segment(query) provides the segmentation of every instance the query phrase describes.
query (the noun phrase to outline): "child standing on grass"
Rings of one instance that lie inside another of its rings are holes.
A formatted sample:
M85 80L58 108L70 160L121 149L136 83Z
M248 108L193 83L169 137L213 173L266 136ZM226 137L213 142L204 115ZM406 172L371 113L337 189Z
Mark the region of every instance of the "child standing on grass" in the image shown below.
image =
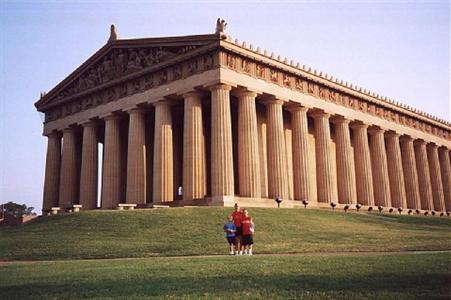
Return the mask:
M252 255L253 237L254 230L254 225L253 220L249 215L248 211L245 208L243 211L244 215L241 221L242 225L242 250L244 250L244 254L247 255Z
M232 216L229 216L227 222L224 226L224 231L226 234L226 238L230 248L230 255L234 255L235 251L234 253L235 239L236 227L234 223L233 218Z

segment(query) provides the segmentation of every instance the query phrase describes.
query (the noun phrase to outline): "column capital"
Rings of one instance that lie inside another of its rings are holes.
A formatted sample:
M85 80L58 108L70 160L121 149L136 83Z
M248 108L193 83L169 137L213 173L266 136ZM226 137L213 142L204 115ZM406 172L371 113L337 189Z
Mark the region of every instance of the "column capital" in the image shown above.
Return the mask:
M368 133L371 134L383 134L387 131L386 130L380 127L376 126L372 126L368 128Z
M398 133L394 131L391 130L386 132L386 137L389 138L395 138L395 139L400 137L401 135Z
M88 121L81 122L80 124L83 128L88 127L95 127L97 125L95 121L91 120L86 120Z
M67 127L62 129L63 135L64 133L73 132L75 128L73 127Z
M202 93L198 91L194 90L190 90L190 91L185 92L180 95L186 100L188 98L194 97L196 98L200 98L202 97Z
M62 135L60 131L57 131L55 130L53 131L44 135L49 138L53 137L60 138L61 138Z
M431 143L427 143L427 147L433 149L438 149L439 146L435 143L433 142L429 142Z
M108 114L100 115L99 118L104 120L105 121L116 119L120 119L118 118L122 117L118 114L114 113L106 113Z
M445 146L440 146L438 150L442 152L448 152L451 150L449 149Z
M322 118L329 119L331 115L331 114L322 110L318 109L314 109L310 112L310 116L314 118L314 119L318 119Z
M309 108L301 105L302 104L290 102L286 107L287 110L291 112L299 111L306 112L310 109Z
M158 101L157 102L151 103L154 107L161 106L166 106L164 105L171 106L175 104L176 103L172 100L168 99L162 99Z
M130 107L123 109L123 111L129 114L130 116L130 114L141 113L145 113L147 110L145 108L136 106L131 106L133 107Z
M232 93L239 98L247 97L251 97L255 99L257 97L257 93L252 91L240 91Z
M240 88L233 90L232 94L235 96L239 98L245 97L249 97L256 98L258 94L256 91L253 91L246 88Z
M400 142L404 143L413 142L413 138L411 136L407 135L401 135L400 138Z
M222 90L230 91L232 88L231 86L223 83L218 83L220 84L211 85L213 86L208 86L207 89L211 90L209 91L217 90L221 89Z
M273 97L263 100L263 104L266 106L271 105L278 105L282 106L283 105L285 101L280 99L274 98L276 97Z
M360 129L360 128L364 129L368 129L369 125L365 123L364 123L361 121L351 121L350 126L353 129Z
M414 140L414 145L419 146L426 145L426 141L425 141L422 139L418 139Z
M344 116L338 115L334 115L333 117L332 115L330 119L332 123L337 124L343 124L341 123L347 124L349 125L352 120L350 119L345 118Z

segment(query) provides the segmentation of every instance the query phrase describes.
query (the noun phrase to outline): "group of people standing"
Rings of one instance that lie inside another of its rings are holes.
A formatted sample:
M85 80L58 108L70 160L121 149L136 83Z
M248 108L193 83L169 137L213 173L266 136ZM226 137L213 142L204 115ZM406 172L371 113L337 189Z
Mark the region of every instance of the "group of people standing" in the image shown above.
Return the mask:
M239 204L235 204L233 213L228 217L227 223L224 226L224 231L226 235L226 238L230 248L230 255L252 255L253 236L255 229L254 223L247 210L243 208L241 210L238 205Z

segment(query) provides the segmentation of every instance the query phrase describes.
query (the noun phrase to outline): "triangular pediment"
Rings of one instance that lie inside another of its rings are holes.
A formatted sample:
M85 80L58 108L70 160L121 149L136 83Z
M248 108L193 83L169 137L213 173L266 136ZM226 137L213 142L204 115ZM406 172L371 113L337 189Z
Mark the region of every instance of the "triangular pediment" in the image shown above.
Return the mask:
M219 35L214 34L212 35L201 35L177 37L116 40L108 42L105 46L100 49L78 68L67 77L48 93L41 96L41 99L34 104L38 110L43 111L50 105L52 106L60 101L70 97L111 83L124 77L139 73L183 56L188 55L192 52L201 48L219 41L220 39Z

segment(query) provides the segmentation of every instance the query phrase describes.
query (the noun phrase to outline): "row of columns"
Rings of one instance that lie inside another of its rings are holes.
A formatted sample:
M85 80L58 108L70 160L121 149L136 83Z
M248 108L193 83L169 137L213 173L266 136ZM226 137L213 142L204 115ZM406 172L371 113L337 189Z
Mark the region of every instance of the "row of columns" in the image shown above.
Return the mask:
M449 150L417 141L411 138L356 122L318 110L310 110L298 104L291 104L285 108L291 112L293 176L293 198L298 200L311 199L312 189L309 179L309 164L307 111L314 120L317 190L318 202L337 202L347 204L379 205L444 211L446 206L451 210L450 195L450 167ZM77 173L78 154L74 129L63 129L63 145L61 153L61 135L53 133L48 136L47 162L44 192L44 210L56 205L75 204L79 200L85 210L95 208L97 201L97 180L98 156L96 126L93 122L83 123L83 138L81 154L81 173ZM233 196L235 192L234 185L232 134L230 101L231 87L223 84L211 86L211 196ZM197 92L184 93L183 164L183 198L187 200L205 198L207 191L207 173L206 150L201 97ZM245 90L238 90L233 92L238 100L238 169L239 195L243 197L261 198L262 192L261 151L259 147L259 134L256 110L256 93ZM174 183L173 130L170 100L154 103L155 109L152 197L155 204L174 200ZM284 101L272 98L263 100L266 106L268 189L268 198L280 197L285 199L289 197L286 145L284 132L283 111ZM125 203L146 204L146 149L145 110L134 108L128 110L129 118ZM115 208L121 201L122 178L121 165L123 150L120 131L120 117L116 115L104 116L105 130L102 187L102 208ZM331 135L329 121L335 124L336 158L336 171L333 167ZM350 128L353 133L353 148L351 143Z

